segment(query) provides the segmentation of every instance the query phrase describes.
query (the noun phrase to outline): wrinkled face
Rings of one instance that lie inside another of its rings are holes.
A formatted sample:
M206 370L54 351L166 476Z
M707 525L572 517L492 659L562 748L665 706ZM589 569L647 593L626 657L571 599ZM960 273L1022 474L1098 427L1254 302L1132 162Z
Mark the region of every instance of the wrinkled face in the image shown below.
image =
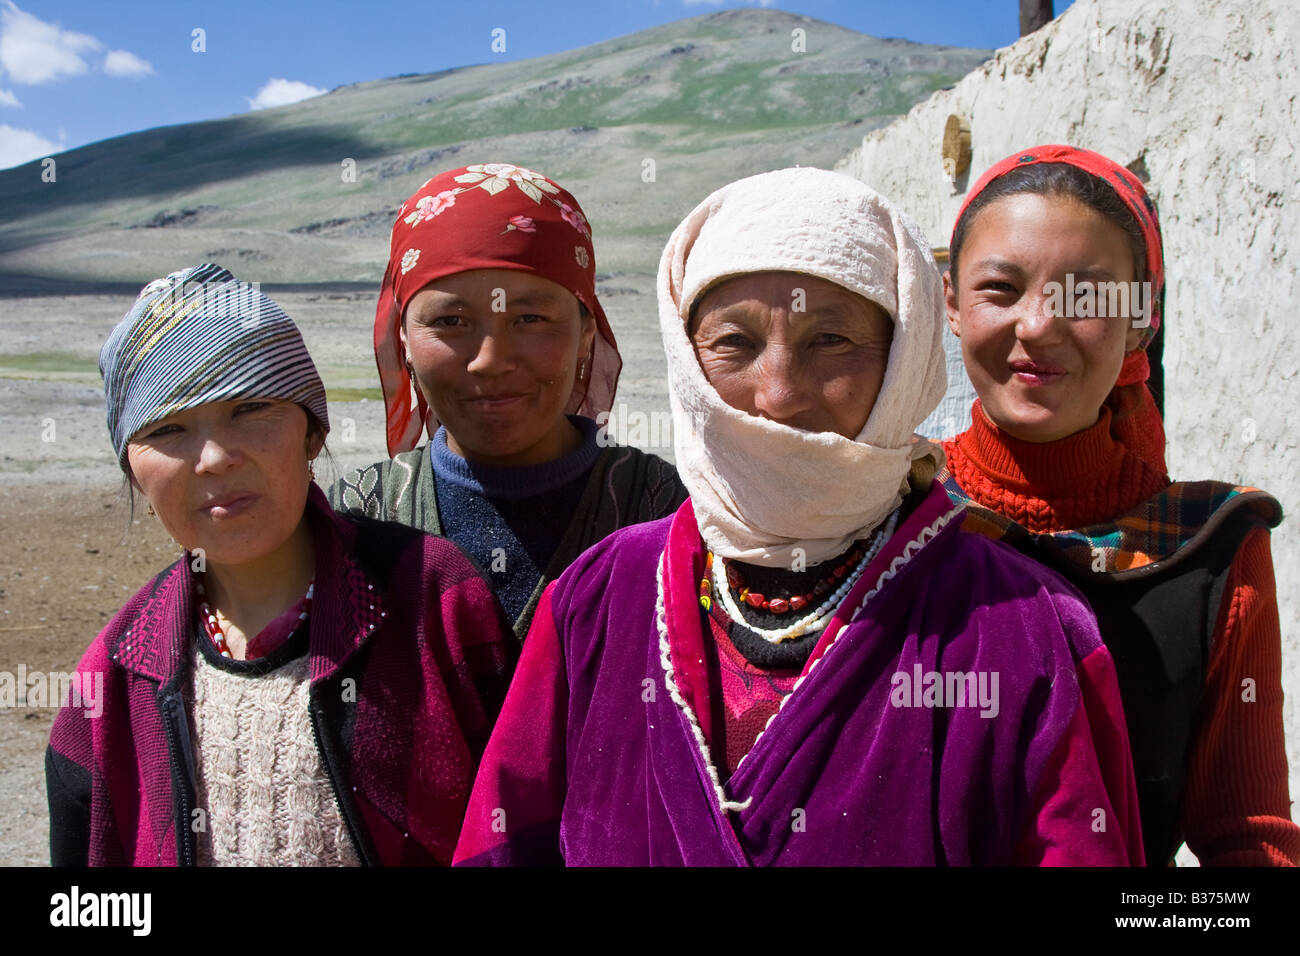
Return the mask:
M202 549L209 563L236 566L269 555L288 540L302 519L308 494L310 459L320 452L320 438L308 442L308 414L297 404L276 399L250 398L207 404L172 415L140 430L128 443L128 462L136 487L147 497L165 528L182 548Z
M570 427L565 415L581 359L589 354L595 333L595 318L581 316L577 297L557 283L530 273L495 269L466 271L433 281L412 298L405 312L402 336L405 351L421 390L436 417L446 426L449 449L470 460L501 466L534 465L561 456Z
M869 417L884 378L893 334L893 322L882 307L828 280L791 272L759 272L727 279L701 296L688 332L705 375L724 402L742 411L810 432L833 432L852 440L858 436Z
M1073 303L1066 303L1066 290L1081 283L1129 283L1136 279L1136 268L1126 234L1120 226L1073 198L1014 193L992 203L978 213L961 250L956 287L945 275L945 296L950 327L961 339L965 367L989 419L1013 437L1032 442L1055 441L1092 426L1118 377L1125 353L1138 345L1140 330L1132 328L1133 307L1124 314L1097 316L1109 310L1094 291L1076 292Z

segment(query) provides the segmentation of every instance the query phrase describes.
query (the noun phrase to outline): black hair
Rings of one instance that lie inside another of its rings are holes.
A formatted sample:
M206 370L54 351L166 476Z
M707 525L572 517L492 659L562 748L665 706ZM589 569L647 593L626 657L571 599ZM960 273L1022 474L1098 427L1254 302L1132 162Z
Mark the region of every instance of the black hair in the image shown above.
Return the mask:
M1146 279L1146 242L1141 226L1115 190L1105 181L1071 164L1040 162L1017 167L994 180L967 206L955 226L949 250L949 270L954 288L958 280L958 260L961 248L979 212L992 203L1008 195L1024 193L1072 198L1097 212L1119 226L1128 237L1135 264L1135 274L1138 281Z

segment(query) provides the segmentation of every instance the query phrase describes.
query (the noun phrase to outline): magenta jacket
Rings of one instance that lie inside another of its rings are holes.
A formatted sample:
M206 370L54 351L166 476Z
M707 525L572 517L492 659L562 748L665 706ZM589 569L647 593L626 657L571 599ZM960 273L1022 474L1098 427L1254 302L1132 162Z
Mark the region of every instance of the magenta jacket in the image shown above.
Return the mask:
M706 550L689 500L673 517L621 529L587 551L545 593L526 640L518 671L478 774L455 861L469 865L871 865L876 866L1141 865L1143 857L1133 769L1113 664L1086 604L1063 579L1011 549L959 529L961 513L936 482L869 565L826 629L791 692L729 779L719 773L710 748L713 694L707 662L708 621L698 602ZM957 673L992 690L978 699L930 693Z
M311 718L321 756L360 859L371 865L449 864L458 837L475 768L502 699L517 645L488 584L455 544L403 526L337 515L314 484L307 504L318 556L309 636ZM46 761L53 865L194 865L195 841L189 823L194 802L195 772L184 696L196 627L192 604L193 578L188 553L133 596L92 643L77 667L81 674L103 673L103 714L92 719L80 708L65 706L54 721ZM346 679L355 679L355 694L343 693Z

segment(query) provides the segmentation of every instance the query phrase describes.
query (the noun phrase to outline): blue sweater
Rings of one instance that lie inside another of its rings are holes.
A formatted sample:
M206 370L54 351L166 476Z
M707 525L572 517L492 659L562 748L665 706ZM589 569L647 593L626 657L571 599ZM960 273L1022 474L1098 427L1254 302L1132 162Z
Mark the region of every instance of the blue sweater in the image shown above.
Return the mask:
M560 458L532 466L496 467L468 461L448 448L445 427L439 428L430 445L430 461L435 474L438 515L444 535L454 541L478 564L492 584L509 618L514 621L523 609L556 550L572 518L601 450L596 440L597 426L593 420L575 415L568 418L582 434L582 445Z

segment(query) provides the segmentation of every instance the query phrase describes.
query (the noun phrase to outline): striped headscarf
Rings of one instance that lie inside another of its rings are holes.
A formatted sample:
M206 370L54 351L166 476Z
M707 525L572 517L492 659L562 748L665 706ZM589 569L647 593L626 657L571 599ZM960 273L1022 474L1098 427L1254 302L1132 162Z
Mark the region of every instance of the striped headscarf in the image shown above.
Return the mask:
M121 466L125 472L128 441L143 428L177 412L209 403L253 396L280 399L301 404L327 432L329 428L325 389L296 325L276 303L220 266L203 264L149 283L109 336L100 352L99 367L104 383L108 429Z

